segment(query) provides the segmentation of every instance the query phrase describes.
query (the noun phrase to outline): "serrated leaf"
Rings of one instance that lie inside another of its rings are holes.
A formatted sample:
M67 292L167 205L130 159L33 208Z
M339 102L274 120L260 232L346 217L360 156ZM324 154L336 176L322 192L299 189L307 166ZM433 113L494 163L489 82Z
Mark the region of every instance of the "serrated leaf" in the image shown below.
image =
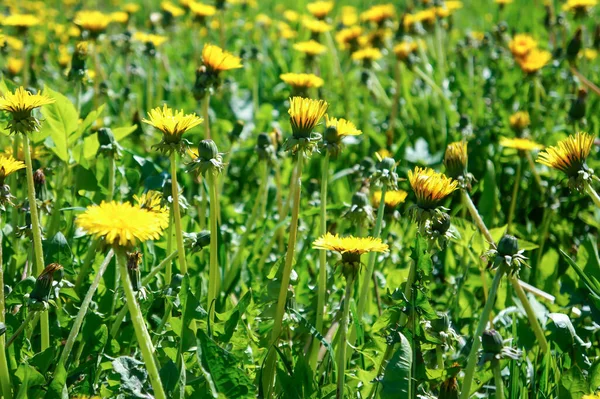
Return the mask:
M385 373L381 381L382 388L380 394L380 399L410 398L411 373L413 359L412 356L412 350L410 344L405 336L398 332L399 338L398 348L393 355L385 369Z
M46 87L44 93L55 100L55 102L42 107L41 111L44 118L40 131L44 134L48 133L47 137L51 138L53 145L49 147L62 161L66 162L69 160L68 147L68 142L69 136L77 130L79 116L75 107L64 95Z

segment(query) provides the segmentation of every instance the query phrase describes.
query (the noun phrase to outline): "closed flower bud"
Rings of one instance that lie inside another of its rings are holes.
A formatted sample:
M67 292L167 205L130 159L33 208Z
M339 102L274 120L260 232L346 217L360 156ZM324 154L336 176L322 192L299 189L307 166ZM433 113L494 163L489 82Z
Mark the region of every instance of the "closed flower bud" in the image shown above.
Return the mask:
M198 146L198 150L199 158L207 161L213 159L217 158L218 154L218 149L215 142L209 139L205 139L200 142Z
M433 330L437 332L443 332L447 331L450 327L450 319L448 314L439 312L438 314L438 318L431 321L431 325Z
M580 26L576 31L574 36L568 44L566 51L567 59L570 61L574 61L577 57L578 54L582 47L582 30Z
M184 233L184 237L185 245L188 248L193 252L197 252L210 245L210 232L207 230L203 230L197 233Z
M496 355L502 353L502 349L504 348L504 343L501 335L495 330L488 330L483 333L481 338L482 342L482 347L483 351L487 353Z
M63 273L63 268L60 264L52 263L46 267L38 277L29 298L29 305L35 305L40 302L48 302L52 290L53 280L61 281Z
M240 120L237 120L232 129L229 133L229 138L231 142L235 142L235 141L239 140L240 137L244 128L244 122Z
M369 200L367 195L365 193L361 192L357 192L353 195L352 200L352 205L359 207L363 207L370 206Z
M575 121L583 119L586 115L587 90L584 88L580 88L577 94L577 98L573 100L569 112L569 117Z
M459 399L459 389L457 380L455 377L451 377L446 380L442 382L440 389L439 399Z
M504 235L499 242L497 250L498 251L498 255L503 257L506 256L512 256L518 253L519 251L518 241L517 238L511 235Z
M130 280L134 291L138 292L143 289L141 281L139 265L142 259L142 253L138 251L135 251L131 253L127 253L127 267Z

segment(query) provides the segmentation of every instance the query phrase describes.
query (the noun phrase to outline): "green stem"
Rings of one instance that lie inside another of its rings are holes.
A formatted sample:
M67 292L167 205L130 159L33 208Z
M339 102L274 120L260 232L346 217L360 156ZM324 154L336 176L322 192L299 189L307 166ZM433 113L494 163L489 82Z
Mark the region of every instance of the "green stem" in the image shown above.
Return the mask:
M477 209L472 201L470 196L466 190L462 190L462 194L464 202L472 218L480 231L486 239L490 244L495 245L494 240L490 232L487 228Z
M171 253L172 251L173 239L172 241L173 231L173 210L171 207L169 214L169 225L166 232L167 238L167 253ZM165 283L167 286L171 283L172 277L172 262L168 262L166 265L165 278Z
M548 344L543 330L539 323L534 311L524 291L515 275L510 275L509 280L513 287L528 317L529 322L530 326L533 330L542 353L546 353L548 349Z
M317 287L318 291L315 328L320 334L325 334L323 324L325 308L327 283L327 275L326 250L321 250L319 254L319 275ZM320 222L319 229L319 237L325 235L327 231L327 205L329 166L330 156L329 152L326 152L321 168L322 173L321 182ZM319 345L317 341L313 339L310 355L310 366L314 371L318 359Z
M208 299L207 308L210 309L209 316L209 321L212 322L214 317L216 301L218 297L220 279L220 275L218 265L218 238L217 215L217 182L214 176L210 170L207 174L207 180L209 188L210 202L209 216L210 222L210 263L208 287Z
M507 233L511 233L512 222L516 208L517 198L519 189L522 170L522 160L520 157L517 165L517 169L515 175L515 181L513 187L512 196L509 211L507 225Z
M203 116L204 121L203 122L205 130L205 139L211 139L210 121L209 117L210 99L210 94L206 94L203 100L202 106Z
M584 184L584 188L585 190L591 198L596 206L600 208L600 197L588 181L587 180Z
M20 334L30 322L36 318L36 316L37 312L29 311L25 319L22 323L9 339L7 340L6 344L6 348L8 348Z
M119 248L116 252L116 258L121 274L121 279L126 298L127 306L128 307L138 343L141 350L143 359L147 369L156 399L166 399L156 362L154 356L154 348L151 342L151 338L148 332L131 283L127 269L127 262L125 258L124 250Z
M12 389L10 376L9 371L10 373L6 355L5 336L3 333L0 337L0 381L1 391L4 399L12 399ZM1 213L0 216L0 323L5 323L5 310L4 287L4 273L2 257L3 256L2 249L2 241L3 235L1 227Z
M541 178L537 170L531 154L530 152L526 152L526 157L530 167L535 180L542 196L545 194L545 190L543 186Z
M87 277L89 273L90 268L96 256L98 247L101 242L102 241L96 238L93 238L90 245L83 263L79 273L78 274L77 279L75 285L75 291L79 292L79 288L80 289L83 282L87 280Z
M40 274L44 268L44 257L43 253L41 229L38 213L35 189L33 177L33 170L30 149L29 137L25 133L23 136L24 144L23 149L26 166L28 193L30 208L34 249L34 270L36 277ZM44 312L41 316L41 347L42 351L48 348L50 344L49 329L48 312Z
M462 386L460 399L469 399L472 382L478 358L478 353L481 343L480 339L489 320L489 317L496 299L496 295L502 278L505 272L505 266L503 263L497 270L483 310L480 316L479 322L476 330L468 359Z
M116 163L115 159L113 155L109 155L108 170L108 187L107 202L113 201L115 192L116 168Z
M376 257L376 253L373 252L369 254L369 259L365 275L364 273L357 309L359 321L361 324L366 308L366 304L370 285L371 277L374 271ZM387 186L385 183L382 188L380 204L379 205L376 222L372 237L375 238L379 238L381 231L385 207L385 197L387 190Z
M273 328L272 328L268 354L263 374L263 385L266 386L265 392L267 397L270 397L274 387L275 366L277 355L275 348L278 342L281 333L289 283L293 263L296 244L298 224L301 193L301 182L304 157L302 151L298 151L296 157L297 160L296 175L290 187L290 193L293 198L289 238L284 268L282 273L280 289L277 304Z
M440 345L436 345L436 355L437 365L439 370L443 370L444 368L444 364L442 346Z
M354 284L354 273L349 273L346 280L346 284L342 317L340 324L337 357L337 380L336 399L342 399L344 396L345 375L346 359L347 335L350 303L352 299L352 295Z
M106 256L97 273L92 284L88 290L79 310L69 334L68 338L65 344L59 360L59 362L67 371L66 363L76 339L94 294L104 273L108 266L114 254L113 250L111 249Z
M179 265L181 274L185 275L187 272L187 268L186 259L183 241L183 237L179 199L179 188L177 178L177 163L176 152L172 151L170 155L172 191L173 205L173 213L175 225L175 231L177 247L179 258Z
M501 374L500 362L496 359L491 361L491 366L494 376L494 380L496 388L496 399L505 399L504 388L504 383Z
M199 194L201 194L200 210L199 215L199 226L202 231L205 227L206 223L206 212L208 200L207 199L207 195L206 191L204 187L204 182L202 178L200 178L199 183Z

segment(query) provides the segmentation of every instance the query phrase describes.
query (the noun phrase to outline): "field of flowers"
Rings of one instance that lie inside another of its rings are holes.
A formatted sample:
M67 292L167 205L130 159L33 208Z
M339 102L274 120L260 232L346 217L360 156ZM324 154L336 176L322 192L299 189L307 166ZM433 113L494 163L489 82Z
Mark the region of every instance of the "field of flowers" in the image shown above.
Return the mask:
M594 170L600 168L600 7L595 0L406 0L393 2L358 0L129 0L2 0L0 7L0 398L268 398L459 399L478 398L600 399L600 182Z

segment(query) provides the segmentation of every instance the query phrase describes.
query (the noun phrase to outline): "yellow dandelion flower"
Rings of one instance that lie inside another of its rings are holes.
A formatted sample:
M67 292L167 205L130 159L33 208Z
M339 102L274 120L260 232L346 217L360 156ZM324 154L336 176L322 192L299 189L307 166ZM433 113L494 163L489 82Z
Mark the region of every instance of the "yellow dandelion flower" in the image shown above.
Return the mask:
M112 201L90 206L76 219L76 225L88 234L92 235L97 238L103 238L108 244L123 247L133 247L139 242L158 239L169 223L169 213L164 209L160 211L150 211L127 202L123 203Z
M0 98L0 110L2 110L13 114L13 116L24 117L29 116L32 110L41 106L53 103L55 100L44 94L32 94L25 90L21 85L14 93L8 92L3 95L5 96Z
M373 22L379 24L386 20L391 19L395 16L395 8L393 4L382 4L373 6L361 14L361 19L364 21L368 21Z
M290 117L290 121L294 136L298 138L305 138L309 137L315 127L326 113L328 106L328 102L321 100L317 100L300 97L294 97L290 99L290 107L288 111Z
M586 395L583 395L581 399L600 399L600 392L598 393Z
M134 3L125 3L127 4L123 5L123 10L129 14L133 14L137 13L140 9L142 7L138 4Z
M399 204L404 203L408 195L407 191L401 190L391 190L386 192L384 202L386 208L391 209L396 208ZM381 202L382 191L377 191L373 193L373 199L372 203L374 208L378 208Z
M577 13L584 13L589 11L593 7L597 5L597 0L568 0L562 7L563 11L569 11Z
M357 129L354 123L342 118L335 118L325 115L327 128L335 130L337 137L340 138L347 136L354 136L361 135L362 131Z
M287 73L279 76L285 83L295 88L304 88L321 87L324 83L323 79L313 74L297 73Z
M278 27L281 38L288 40L297 37L297 33L291 28L286 24L284 22L280 22L279 26Z
M228 70L242 68L241 60L242 59L226 51L215 45L209 44L205 44L202 53L202 57L203 63L210 72L217 73Z
M202 118L198 117L194 114L184 114L183 110L177 111L175 112L165 104L164 104L162 109L158 107L150 111L148 115L149 119L142 119L143 122L154 127L162 132L166 143L179 143L182 135L190 129L198 125L203 122Z
M314 40L305 41L296 43L293 46L294 49L301 52L311 56L316 56L324 53L327 48L323 45Z
M121 11L111 12L110 17L111 21L114 22L122 24L126 24L129 20L129 15L127 12Z
M564 173L570 178L576 178L581 170L587 170L586 161L594 142L594 136L584 132L579 132L574 135L571 135L565 139L558 142L557 146L549 146L538 155L537 162L558 170Z
M383 243L380 238L366 237L355 237L351 236L345 237L341 237L337 235L333 235L329 232L314 241L313 246L314 249L330 250L342 254L350 254L359 256L366 253L375 252L385 253L389 251L389 246Z
M415 42L404 41L394 46L393 50L398 60L406 60L409 56L411 54L417 50L418 46L416 42Z
M286 20L290 22L297 22L300 18L300 14L299 14L295 11L291 10L287 10L285 11L284 11L283 15Z
M592 61L596 59L598 55L598 51L594 49L590 48L587 48L582 51L581 56L587 59L588 60Z
M30 155L32 160L40 160L49 153L42 146L38 146L32 145L30 147ZM12 146L6 147L3 153L7 156L16 158L18 160L24 160L24 156L23 145L21 144L18 149L16 155L14 154Z
M356 7L352 6L343 6L341 12L341 19L342 25L346 26L347 27L352 26L358 23L359 21L358 15Z
M494 0L495 3L502 6L510 4L514 1L512 0Z
M133 36L133 40L146 44L152 44L155 48L165 43L168 39L168 37L160 35L154 34L150 34L142 32L135 32Z
M326 17L332 10L334 6L334 1L315 1L317 2L308 3L307 6L308 11L316 18L322 19Z
M387 158L393 158L393 154L387 149L386 148L382 148L375 152L376 157L380 160Z
M529 52L537 47L537 41L533 39L530 35L524 34L516 34L509 43L509 48L511 52L515 58L521 58L526 56Z
M532 49L526 56L522 58L517 59L518 64L524 73L530 74L534 73L538 71L550 62L552 56L550 52L544 50Z
M357 51L352 54L351 58L356 61L365 61L363 60L374 61L380 59L384 56L379 49L371 47L367 47Z
M24 43L19 39L12 36L10 36L6 35L5 37L4 35L4 41L6 46L16 51L20 51L23 49Z
M15 159L9 155L0 155L0 185L3 185L6 177L15 172L24 168L25 168L25 164L21 161Z
M466 174L468 164L467 141L460 141L448 144L445 152L444 161L444 165L446 169L446 174L450 177L455 179Z
M417 166L415 169L408 172L408 176L409 182L416 196L418 208L429 210L437 208L444 199L458 188L458 181L448 178L444 174L437 172L430 168L421 168Z
M168 212L168 209L162 205L163 201L162 194L159 192L152 190L150 190L139 196L135 195L134 194L133 198L136 203L140 208L145 209L152 212Z
M22 59L23 58L8 57L6 67L8 74L14 76L18 75L21 71L23 67L24 63Z
M41 22L39 18L34 15L28 14L13 14L2 20L2 25L7 26L14 27L20 29L27 29L40 24Z
M331 31L333 29L331 25L330 25L324 21L305 18L302 22L303 26L309 30L313 33L323 33Z
M436 12L436 8L431 8L429 9L420 11L414 14L414 19L416 22L420 22L421 24L430 25L434 24L436 19L437 14Z
M189 8L192 13L195 17L202 18L212 16L216 14L216 7L193 1L189 3Z
M448 0L450 1L445 1L444 5L445 7L446 8L452 12L453 11L464 8L463 7L463 5L462 1Z
M530 151L543 148L543 146L529 139L525 138L508 138L504 137L500 139L500 145L506 148L510 148L515 149L522 151Z
M342 29L337 33L335 37L337 42L345 48L350 48L352 42L356 43L358 39L363 33L363 28L359 26L352 26L347 28Z
M169 1L165 1L161 2L161 10L164 12L168 13L172 16L175 17L179 17L185 14L185 11L181 8Z
M522 130L526 128L530 125L530 117L527 111L517 111L509 117L509 123L511 127L516 130Z
M74 24L78 26L81 29L90 32L91 36L96 36L105 31L108 26L112 21L111 16L95 10L93 11L88 11L85 10L77 12L74 19Z

